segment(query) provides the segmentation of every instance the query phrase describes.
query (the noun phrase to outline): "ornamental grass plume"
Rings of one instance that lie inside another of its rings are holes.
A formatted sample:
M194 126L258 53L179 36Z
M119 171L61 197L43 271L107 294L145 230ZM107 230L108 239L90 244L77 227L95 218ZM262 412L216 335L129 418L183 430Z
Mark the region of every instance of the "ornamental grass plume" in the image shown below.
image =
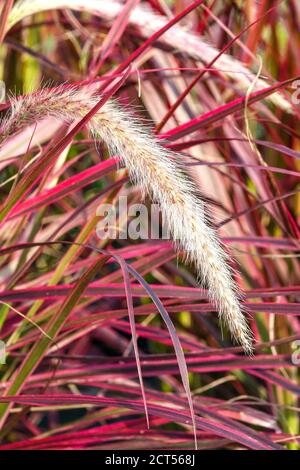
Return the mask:
M207 286L209 298L218 310L220 319L226 324L233 338L241 344L246 353L252 354L252 336L243 312L237 287L232 277L233 273L228 263L228 258L214 230L210 225L206 216L204 203L199 196L195 185L185 173L180 161L180 156L164 148L154 136L129 112L112 100L104 105L91 119L88 124L89 129L94 138L105 142L112 154L120 156L128 170L131 180L139 185L143 193L148 195L159 204L177 247L184 252L186 260L194 263L201 284ZM43 89L38 92L18 99L12 97L10 114L2 121L0 132L0 146L8 138L23 130L27 126L50 116L69 123L84 117L99 101L100 96L75 86L60 86L53 89Z

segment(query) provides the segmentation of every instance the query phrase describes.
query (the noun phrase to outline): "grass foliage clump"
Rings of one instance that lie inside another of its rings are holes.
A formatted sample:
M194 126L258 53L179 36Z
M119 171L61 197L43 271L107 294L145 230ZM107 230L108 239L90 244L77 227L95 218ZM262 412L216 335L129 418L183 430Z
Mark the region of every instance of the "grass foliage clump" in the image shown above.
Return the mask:
M1 191L0 222L0 449L193 449L246 449L269 450L299 448L299 420L298 413L300 345L299 303L299 124L297 38L296 18L300 11L297 2L279 3L267 10L265 2L208 2L198 0L182 9L183 2L76 0L9 0L3 4L0 20L1 84L6 96L1 105L0 139ZM118 203L126 198L129 221L138 210L151 223L151 208L157 204L171 238L127 237L128 221ZM107 207L113 215L114 237L99 236L100 208Z

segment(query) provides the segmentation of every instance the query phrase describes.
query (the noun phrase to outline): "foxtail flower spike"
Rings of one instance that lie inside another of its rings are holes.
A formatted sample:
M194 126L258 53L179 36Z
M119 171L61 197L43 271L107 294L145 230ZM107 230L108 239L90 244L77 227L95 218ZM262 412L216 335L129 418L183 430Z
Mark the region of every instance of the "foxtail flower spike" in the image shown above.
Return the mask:
M114 101L109 101L92 117L88 124L90 130L95 139L104 141L112 154L120 156L128 169L131 180L139 185L143 193L148 195L159 204L164 218L167 222L177 248L183 251L187 260L194 263L200 282L207 287L210 300L218 310L220 319L226 324L234 339L241 344L245 352L251 354L252 350L252 337L242 309L239 292L233 278L233 273L228 263L228 258L215 231L208 222L203 201L199 197L195 185L183 170L179 156L164 148L154 136L129 112L123 109ZM11 136L28 126L48 116L52 116L69 123L84 117L99 100L99 96L75 87L60 86L54 89L44 89L39 92L19 99L13 98L11 112L2 123L0 131L0 145Z

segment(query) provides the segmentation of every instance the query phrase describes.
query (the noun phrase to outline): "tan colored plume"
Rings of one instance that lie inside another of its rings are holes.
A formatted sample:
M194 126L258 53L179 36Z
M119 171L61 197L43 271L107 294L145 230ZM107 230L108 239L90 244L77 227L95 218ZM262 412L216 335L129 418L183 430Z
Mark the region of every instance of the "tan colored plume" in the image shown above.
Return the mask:
M184 252L186 259L195 265L199 279L208 289L209 298L218 310L220 319L226 324L234 339L240 343L246 353L252 353L252 338L241 306L240 297L229 266L227 256L214 230L208 222L203 201L199 198L195 185L185 173L180 162L180 156L164 148L159 142L136 118L113 101L109 101L90 120L88 126L93 136L105 142L113 155L120 155L128 169L131 180L138 184L143 192L159 203L162 212L178 248ZM75 87L62 86L52 89L44 89L34 94L17 99L13 98L11 102L11 111L1 124L0 133L0 146L10 137L30 125L49 116L53 116L66 122L71 123L85 116L99 100L99 96L92 95L86 91Z

